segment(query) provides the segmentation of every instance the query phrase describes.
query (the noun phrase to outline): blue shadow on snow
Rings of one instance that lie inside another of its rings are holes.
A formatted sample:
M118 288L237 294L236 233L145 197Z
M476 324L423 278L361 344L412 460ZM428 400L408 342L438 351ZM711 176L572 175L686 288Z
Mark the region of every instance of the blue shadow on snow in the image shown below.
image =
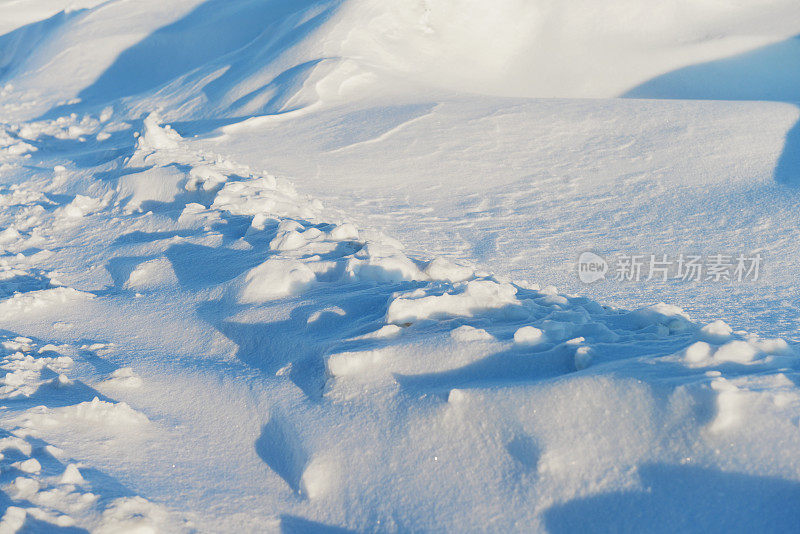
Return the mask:
M622 96L628 98L711 100L769 101L800 104L800 35L783 41L730 57L685 67L654 78L632 89ZM800 121L787 133L783 151L776 165L773 176L777 183L800 187Z
M800 521L800 483L782 479L723 472L696 466L659 464L648 464L639 468L643 490L627 490L577 499L552 507L543 514L547 530L554 534L571 532L620 533L650 532L655 533L692 532L712 533L783 532L797 531Z

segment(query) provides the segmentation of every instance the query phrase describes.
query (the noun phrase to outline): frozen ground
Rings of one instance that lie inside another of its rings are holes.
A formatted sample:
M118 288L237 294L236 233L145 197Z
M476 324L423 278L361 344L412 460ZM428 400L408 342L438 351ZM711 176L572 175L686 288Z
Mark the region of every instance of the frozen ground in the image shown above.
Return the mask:
M584 2L429 0L424 2L229 0L122 1L0 0L0 468L0 532L86 529L99 532L580 531L790 531L800 520L800 376L797 357L800 118L800 9L794 1ZM765 261L758 281L579 282L575 262L585 250L604 255L761 254Z

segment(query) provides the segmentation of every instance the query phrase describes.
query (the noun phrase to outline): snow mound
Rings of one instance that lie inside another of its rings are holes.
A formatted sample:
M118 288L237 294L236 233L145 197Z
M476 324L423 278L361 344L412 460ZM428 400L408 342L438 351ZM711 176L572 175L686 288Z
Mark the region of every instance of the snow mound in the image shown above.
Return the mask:
M387 312L387 322L397 324L409 324L423 320L452 316L462 316L469 317L481 312L520 304L516 297L517 289L510 284L497 282L489 280L475 280L455 287L454 293L446 293L439 295L429 295L422 291L416 291L399 296L391 303Z
M489 6L477 0L427 0L413 3L400 0L310 0L290 4L257 0L187 1L154 17L145 10L131 15L124 6L89 4L86 11L56 14L52 18L23 27L5 36L4 56L0 56L0 81L4 70L36 72L56 50L64 51L66 64L77 56L92 58L61 92L56 100L75 102L65 108L98 107L117 99L157 95L161 102L170 102L170 119L190 116L247 118L257 115L285 113L371 95L409 95L427 89L511 96L560 97L615 97L662 74L703 61L711 61L747 52L794 36L800 14L795 6L784 1L724 3L707 0L691 3L673 0L654 6L635 1L597 2L587 0L557 4L546 1L501 0ZM125 12L131 30L123 39L101 22L106 18L122 17ZM25 83L36 84L36 75L29 75Z
M243 303L254 303L287 296L298 292L310 286L316 279L314 272L307 266L299 261L291 260L272 259L253 269L244 275L243 286L239 296L239 301Z

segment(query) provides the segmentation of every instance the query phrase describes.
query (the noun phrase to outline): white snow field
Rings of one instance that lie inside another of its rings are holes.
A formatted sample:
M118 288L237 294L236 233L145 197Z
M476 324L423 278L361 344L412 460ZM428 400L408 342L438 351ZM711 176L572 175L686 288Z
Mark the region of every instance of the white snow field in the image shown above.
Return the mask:
M800 526L800 209L800 4L794 0L495 0L0 0L0 532L791 532ZM610 263L620 256L763 258L751 276L617 280L612 266L604 279L585 285L578 275L578 258L589 251Z

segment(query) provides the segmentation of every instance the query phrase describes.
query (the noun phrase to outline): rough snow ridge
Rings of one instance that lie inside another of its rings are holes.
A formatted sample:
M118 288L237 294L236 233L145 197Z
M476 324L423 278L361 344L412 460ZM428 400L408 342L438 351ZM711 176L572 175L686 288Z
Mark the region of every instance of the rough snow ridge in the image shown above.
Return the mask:
M0 337L0 464L3 474L0 484L10 500L0 523L0 531L45 530L66 527L87 528L95 532L186 530L187 524L162 506L107 485L89 458L70 458L60 449L43 441L41 433L61 429L74 435L97 440L113 440L135 428L149 425L147 417L124 403L117 403L69 376L77 360L85 362L104 350L103 345L81 346L41 344L27 338L3 333ZM0 204L3 208L0 237L0 318L6 320L40 316L94 298L93 294L67 287L57 280L57 274L35 266L52 257L52 238L71 226L71 221L99 211L108 205L111 195L100 198L78 195L63 206L52 200L35 183L5 186L0 192ZM24 138L34 141L43 135L73 139L98 129L100 123L87 118L80 122L86 127L76 128L73 118L11 127L13 134L0 137L0 166L16 167L34 147L18 140ZM129 367L111 372L105 382L114 386L135 387L142 382ZM57 185L63 169L56 169L54 181Z
M417 499L415 510L443 502L452 513L392 523L393 512L373 502L384 528L429 527L434 517L455 529L482 520L479 510L464 512L458 494L505 499L508 471L536 480L543 496L528 519L542 527L539 512L586 494L586 479L594 490L642 485L636 470L666 449L671 456L713 466L726 442L749 439L748 426L765 423L781 429L781 439L794 440L798 429L790 424L800 406L800 397L789 376L797 357L785 342L734 331L722 322L697 326L680 308L663 304L632 311L604 307L591 300L522 281L511 281L439 258L419 258L406 253L399 241L360 229L296 190L287 181L212 153L200 151L152 113L143 121L132 151L104 165L104 180L58 168L46 179L0 190L2 204L0 319L57 317L67 308L102 299L102 291L82 291L61 283L62 275L43 267L58 257L58 244L82 234L120 236L97 244L101 257L131 261L131 268L109 271L113 279L105 291L130 300L169 291L191 294L199 315L237 345L242 360L309 401L314 408L298 410L296 396L275 397L255 447L276 478L303 503L353 514L346 524L364 531L377 528L374 516L364 513L363 495L387 495L387 501ZM69 353L74 360L81 352L12 338L3 392L11 398L35 400L0 417L11 438L34 439L39 433L78 432L90 447L135 432L157 432L156 425L132 405L83 393L69 396L81 383L70 378L68 361L52 354ZM51 472L33 449L13 461L25 493L9 490L20 501L2 519L12 526L31 520L74 522L94 529L133 517L155 523L172 520L162 509L141 499L115 500L101 487L91 490L98 499L85 508L60 508L47 499L51 491L63 492L52 477L57 475L82 489L71 460ZM10 144L57 137L62 131L70 143L102 131L104 120L77 117L8 127ZM581 424L625 425L623 445L613 439L585 444L589 432L559 422L577 415ZM121 388L142 386L142 380L128 367L107 373L102 382ZM394 481L352 451L383 457L405 475ZM462 479L457 458L478 462L478 479ZM258 329L288 314L288 330L259 336ZM654 392L677 376L682 378L664 402ZM766 469L790 469L793 459L783 452ZM4 163L20 173L26 153L7 155ZM411 444L406 448L384 438L394 431ZM676 420L682 432L701 437L691 442L675 436ZM73 265L74 272L95 261L91 256ZM175 249L197 251L182 260ZM114 134L131 135L122 122ZM236 269L226 269L226 260L236 257ZM537 424L549 430L535 440ZM92 125L89 130L69 130L76 124ZM63 391L70 402L56 400Z
M322 285L366 282L384 288L387 306L383 324L376 322L376 331L363 337L395 337L406 331L407 343L419 343L432 328L450 330L453 344L480 342L485 346L471 358L505 349L509 355L496 359L496 365L474 373L466 372L454 383L469 383L476 380L525 380L526 372L544 364L555 376L626 358L663 357L664 362L676 361L690 369L710 369L696 378L717 394L719 412L729 412L731 391L739 391L717 368L727 362L757 366L775 374L793 362L795 356L784 340L764 340L746 332L734 332L720 320L700 328L678 307L662 304L630 312L601 306L585 298L559 294L555 288L520 282L512 283L439 258L424 260L407 257L400 243L383 235L366 235L350 223L327 223L320 202L297 194L289 184L265 173L251 173L249 178L230 180L231 169L245 169L216 156L194 154L181 146L181 138L168 127L161 128L152 114L147 120L133 161L157 161L163 168L176 163L192 166L186 188L197 188L197 176L213 177L202 189L218 189L210 205L187 204L180 220L195 224L239 215L250 222L245 236L268 245L269 259L227 284L234 303L252 306L306 292ZM337 352L329 346L325 365L330 378L325 391L335 399L354 377L395 381L454 369L466 362L451 360L443 354L424 362L401 357L390 347L379 350ZM254 245L242 239L238 245L250 249ZM719 428L716 418L710 429Z
M0 467L3 473L2 489L11 499L0 522L0 532L16 532L23 528L42 530L64 527L88 528L95 532L150 531L166 529L179 531L185 529L182 521L164 508L137 496L121 496L98 483L89 459L74 459L67 457L63 451L39 438L40 430L48 426L64 426L77 433L84 432L82 425L109 430L147 424L147 418L123 403L117 403L94 396L92 400L71 404L76 395L85 394L87 386L68 378L75 361L73 357L84 358L87 350L69 346L40 345L28 338L3 335L0 341L0 398L3 404L0 414ZM90 468L86 479L80 471ZM48 409L47 404L61 407Z
M188 226L222 220L226 217L243 217L250 223L245 236L264 239L268 236L269 259L243 276L240 298L250 302L259 302L296 293L302 286L313 282L356 281L392 282L467 279L475 276L471 270L440 259L426 262L412 260L403 253L401 244L385 235L359 232L351 223L331 223L324 220L322 204L318 201L298 194L287 181L263 172L254 172L248 167L233 163L215 154L196 153L182 145L180 136L168 127L158 127L156 115L151 114L144 122L144 131L138 139L137 149L126 166L156 165L146 171L134 174L136 182L144 182L145 174L163 184L166 173L176 176L175 189L164 195L156 196L158 189L148 179L145 187L135 183L131 188L136 210L145 201L174 201L181 189L187 192L210 193L210 197L196 197L201 202L188 202L183 209L179 220ZM116 207L127 201L124 209L131 211L130 191L121 185L117 190ZM189 166L188 176L181 171L175 171L175 165ZM127 184L130 180L124 177L119 180Z

